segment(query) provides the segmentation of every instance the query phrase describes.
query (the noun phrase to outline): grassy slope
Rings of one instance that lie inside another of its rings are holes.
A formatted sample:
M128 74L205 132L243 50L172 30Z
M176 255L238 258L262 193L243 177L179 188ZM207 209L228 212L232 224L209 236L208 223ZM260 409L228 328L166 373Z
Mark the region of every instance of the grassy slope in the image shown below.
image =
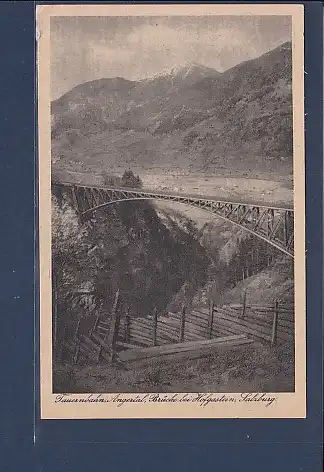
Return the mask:
M262 304L271 303L278 299L293 302L294 300L294 289L293 266L292 259L288 257L284 257L277 260L267 268L261 271L261 272L246 279L237 284L235 288L226 292L223 297L223 303L240 303L242 300L242 295L244 291L246 291L248 303Z
M204 356L195 360L182 361L170 360L172 361L161 360L125 365L117 365L77 366L73 367L61 366L54 370L54 392L59 393L83 393L138 392L142 393L151 392L268 392L294 391L294 355L292 346L282 345L275 348L255 344L236 350Z

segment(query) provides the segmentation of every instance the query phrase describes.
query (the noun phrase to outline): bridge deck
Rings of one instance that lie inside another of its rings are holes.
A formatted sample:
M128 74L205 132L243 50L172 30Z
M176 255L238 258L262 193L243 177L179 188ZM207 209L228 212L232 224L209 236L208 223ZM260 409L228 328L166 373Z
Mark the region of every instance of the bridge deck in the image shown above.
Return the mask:
M293 202L276 202L272 201L268 203L265 200L259 201L252 199L247 196L243 198L237 198L236 196L234 200L224 199L224 195L204 195L170 192L153 190L146 188L116 187L111 187L99 185L89 185L67 182L56 182L52 185L66 187L74 187L87 188L89 189L94 188L102 190L112 190L122 192L132 192L149 194L153 196L161 197L166 196L177 198L181 197L197 199L205 201L215 201L230 204L237 204L254 205L263 208L268 208L276 210L285 210L290 211L294 209Z

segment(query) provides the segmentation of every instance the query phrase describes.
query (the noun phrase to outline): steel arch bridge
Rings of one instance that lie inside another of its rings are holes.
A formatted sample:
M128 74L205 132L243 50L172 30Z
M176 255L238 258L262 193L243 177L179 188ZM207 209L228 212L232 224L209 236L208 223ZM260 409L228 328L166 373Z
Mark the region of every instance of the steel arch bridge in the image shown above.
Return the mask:
M81 217L89 215L98 209L114 203L138 200L160 200L181 203L206 211L220 218L227 220L262 239L287 255L294 257L294 210L288 206L272 206L251 202L233 202L220 200L216 197L211 197L150 191L142 189L89 186L80 184L62 183L55 183L51 185L54 192L68 193L75 209Z

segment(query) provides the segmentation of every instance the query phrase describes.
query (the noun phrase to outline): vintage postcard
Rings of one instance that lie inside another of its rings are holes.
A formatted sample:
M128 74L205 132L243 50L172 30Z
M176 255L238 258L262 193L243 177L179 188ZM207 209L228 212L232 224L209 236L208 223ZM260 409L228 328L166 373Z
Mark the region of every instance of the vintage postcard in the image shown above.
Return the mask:
M40 301L40 370L41 418L302 418L306 416L305 207L304 162L304 14L302 4L239 4L221 5L44 5L37 8L38 76L39 189Z

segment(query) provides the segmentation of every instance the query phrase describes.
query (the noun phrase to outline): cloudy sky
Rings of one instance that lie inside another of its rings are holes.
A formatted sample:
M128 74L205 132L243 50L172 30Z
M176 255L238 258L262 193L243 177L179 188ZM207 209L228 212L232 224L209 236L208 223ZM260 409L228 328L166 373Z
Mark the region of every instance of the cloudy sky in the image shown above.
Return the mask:
M122 77L133 80L151 76L172 66L189 62L196 62L223 71L238 63L260 55L291 39L291 17L277 16L223 16L177 17L51 17L51 75L52 99L57 98L78 84L103 77Z

